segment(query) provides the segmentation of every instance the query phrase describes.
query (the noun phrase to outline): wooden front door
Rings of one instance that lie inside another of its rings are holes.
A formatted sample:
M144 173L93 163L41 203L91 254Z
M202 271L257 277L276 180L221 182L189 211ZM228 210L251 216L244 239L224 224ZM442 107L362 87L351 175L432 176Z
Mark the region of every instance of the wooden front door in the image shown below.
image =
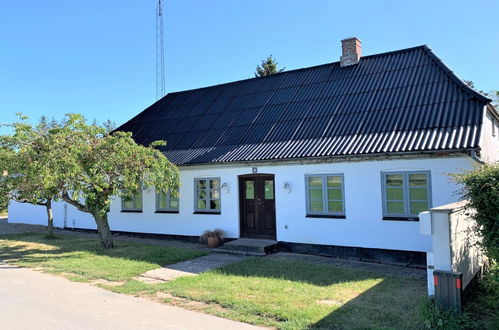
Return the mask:
M259 174L259 175L239 176L241 225L241 237L252 238L259 238L276 239L275 209L275 200L274 175Z

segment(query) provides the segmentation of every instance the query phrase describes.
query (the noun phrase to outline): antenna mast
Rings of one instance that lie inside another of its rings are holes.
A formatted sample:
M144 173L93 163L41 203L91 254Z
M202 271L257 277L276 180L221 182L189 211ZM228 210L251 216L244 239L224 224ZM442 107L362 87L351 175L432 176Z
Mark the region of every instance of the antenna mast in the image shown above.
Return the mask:
M165 94L165 74L164 51L164 40L163 23L163 19L162 0L158 0L158 3L156 13L156 99L162 98Z

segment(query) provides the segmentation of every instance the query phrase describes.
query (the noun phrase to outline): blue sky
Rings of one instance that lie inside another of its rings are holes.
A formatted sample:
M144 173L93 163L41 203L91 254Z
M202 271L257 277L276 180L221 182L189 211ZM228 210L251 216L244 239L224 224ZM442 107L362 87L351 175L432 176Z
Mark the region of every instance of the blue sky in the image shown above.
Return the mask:
M463 79L473 80L477 88L485 90L499 89L499 24L497 19L499 1L399 1L305 1L165 0L166 91L179 91L252 77L256 65L269 54L273 54L282 66L293 69L337 61L341 52L340 39L357 35L363 42L363 54L367 55L427 44ZM59 119L67 112L83 113L88 119L106 120L111 119L120 125L155 101L155 0L135 0L0 1L0 122L12 122L17 111L37 120L42 114Z

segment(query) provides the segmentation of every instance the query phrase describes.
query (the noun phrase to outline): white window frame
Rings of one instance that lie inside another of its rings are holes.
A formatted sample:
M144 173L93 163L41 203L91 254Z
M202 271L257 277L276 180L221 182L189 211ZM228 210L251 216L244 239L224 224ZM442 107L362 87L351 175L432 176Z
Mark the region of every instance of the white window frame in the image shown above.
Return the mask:
M142 189L139 189L133 196L131 200L131 201L133 205L132 207L128 207L124 204L127 202L124 198L121 198L121 211L124 212L142 212L143 210L143 193ZM136 200L138 196L139 196L141 203L140 202L141 207L140 208L135 206L136 204Z
M381 172L381 179L383 211L383 220L419 220L418 214L410 214L410 204L409 179L409 175L414 174L425 174L427 179L427 184L426 184L428 203L428 209L432 209L432 199L431 176L431 171L389 171L385 172ZM397 214L393 213L388 213L387 208L387 199L386 176L389 175L402 175L403 179L402 186L403 190L403 194L404 213Z
M345 182L343 173L330 173L324 174L306 174L305 177L306 201L306 215L309 217L330 217L345 218L346 214L345 207ZM330 177L341 177L341 192L342 212L331 212L327 211L328 205L328 195L327 178ZM320 177L322 180L322 206L323 212L311 211L310 202L310 197L309 178L311 177Z
M169 192L164 193L157 191L156 192L156 213L179 213L180 200L181 199L177 198L177 208L172 208L171 205L171 199L175 197L171 197L171 190L167 191ZM166 197L166 201L167 207L165 208L161 208L160 205L160 195L165 193Z
M221 198L221 181L220 177L208 177L206 178L203 177L199 178L194 178L194 214L221 214L222 205ZM206 181L205 189L201 189L205 191L205 197L206 209L198 209L198 191L202 190L198 188L198 181ZM219 200L220 207L218 209L214 209L210 208L210 200ZM218 194L219 198L217 199L210 199L210 192L213 190L218 190ZM218 188L210 188L209 182L213 180L218 180Z

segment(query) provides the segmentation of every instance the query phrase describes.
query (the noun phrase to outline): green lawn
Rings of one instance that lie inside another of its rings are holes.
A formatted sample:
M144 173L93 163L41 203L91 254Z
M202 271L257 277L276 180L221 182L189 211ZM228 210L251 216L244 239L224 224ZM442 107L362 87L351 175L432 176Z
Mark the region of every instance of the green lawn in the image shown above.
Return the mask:
M255 324L287 329L321 328L326 329L404 329L417 328L419 322L417 308L425 293L426 285L424 281L336 267L295 262L274 260L266 258L253 258L194 277L184 277L168 283L153 285L148 285L135 281L130 281L122 286L109 288L115 291L129 294L146 293L153 294L158 291L188 300L203 302L207 311L222 316ZM165 299L171 303L170 298Z
M0 259L26 267L38 267L45 271L64 275L73 280L88 281L99 279L110 281L126 281L146 271L166 265L206 255L203 251L148 245L128 243L116 241L114 250L103 250L96 239L84 238L66 235L61 235L54 239L48 239L42 234L16 234L0 237Z

